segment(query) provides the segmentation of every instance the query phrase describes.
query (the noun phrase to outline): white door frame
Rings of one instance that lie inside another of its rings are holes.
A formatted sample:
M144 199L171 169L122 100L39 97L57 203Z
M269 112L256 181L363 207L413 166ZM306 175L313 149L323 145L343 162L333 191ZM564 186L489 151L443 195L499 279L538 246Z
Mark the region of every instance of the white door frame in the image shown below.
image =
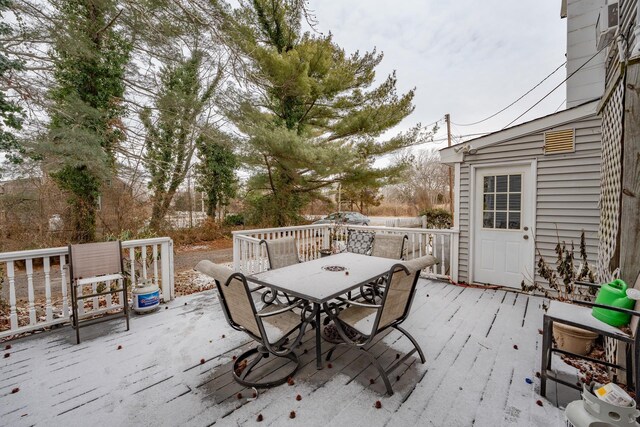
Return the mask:
M476 206L476 171L480 169L504 166L513 166L530 165L531 178L528 183L529 201L531 208L531 213L530 237L535 243L537 218L536 219L537 207L537 158L513 161L503 162L483 163L469 164L470 170L469 199L469 246L468 267L469 283L474 283L474 260L476 220L475 210ZM535 280L535 273L534 269L535 263L535 244L530 266L533 277Z

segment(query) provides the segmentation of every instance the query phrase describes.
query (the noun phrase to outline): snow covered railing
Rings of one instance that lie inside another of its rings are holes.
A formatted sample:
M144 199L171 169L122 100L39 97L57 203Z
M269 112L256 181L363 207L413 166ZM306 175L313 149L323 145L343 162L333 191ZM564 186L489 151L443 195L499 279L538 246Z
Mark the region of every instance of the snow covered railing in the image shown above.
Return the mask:
M426 272L427 276L457 280L457 260L458 230L452 229L427 229L394 227L321 224L300 226L233 231L233 260L234 270L248 274L265 271L269 268L265 246L258 243L262 240L270 240L293 235L297 239L299 257L303 262L319 258L321 249L327 249L331 247L331 241L338 242L343 248L349 230L364 230L378 233L408 235L408 241L405 245L406 258L411 259L425 255L433 255L441 261L438 265L432 267Z
M9 323L0 322L0 338L7 336L64 323L69 320L71 305L68 284L68 247L59 247L34 250L0 253L0 304L6 304L8 293ZM141 280L151 280L160 287L164 300L169 301L174 295L173 241L167 237L124 241L122 243L125 268L125 274L130 280L132 286ZM111 299L106 299L105 306L101 307L97 297L87 300L95 312L117 309L121 305L112 303Z

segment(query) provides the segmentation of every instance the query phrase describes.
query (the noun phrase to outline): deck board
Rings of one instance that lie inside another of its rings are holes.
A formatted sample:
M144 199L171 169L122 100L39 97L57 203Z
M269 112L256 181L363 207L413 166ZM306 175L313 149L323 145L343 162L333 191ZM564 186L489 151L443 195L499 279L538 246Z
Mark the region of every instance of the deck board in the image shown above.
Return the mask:
M177 425L194 426L254 424L258 414L263 414L265 425L297 424L315 426L331 424L378 426L390 425L484 426L501 425L562 425L562 412L545 400L543 408L535 404L539 382L534 373L539 369L542 313L540 299L512 292L461 287L440 282L420 280L411 314L403 326L420 342L428 361L422 365L416 353L389 376L396 394L386 397L384 383L364 352L338 345L330 364L323 360L324 369L316 370L314 330L308 330L298 348L301 364L292 387L286 384L260 392L255 400L252 391L236 383L231 376L232 358L253 347L248 336L229 327L220 308L215 290L176 299L156 313L132 317L131 330L127 332L121 319L81 330L84 342L76 346L73 329L61 328L10 342L9 357L0 359L0 426L56 425L84 423L98 425ZM398 331L390 330L376 338L369 349L386 369L397 361L396 357L412 349L411 342ZM286 368L280 359L269 358L262 369L266 374ZM333 345L323 342L323 357ZM382 401L382 409L374 408L376 400ZM296 419L288 418L291 411L296 411ZM534 384L527 384L525 378L533 378Z

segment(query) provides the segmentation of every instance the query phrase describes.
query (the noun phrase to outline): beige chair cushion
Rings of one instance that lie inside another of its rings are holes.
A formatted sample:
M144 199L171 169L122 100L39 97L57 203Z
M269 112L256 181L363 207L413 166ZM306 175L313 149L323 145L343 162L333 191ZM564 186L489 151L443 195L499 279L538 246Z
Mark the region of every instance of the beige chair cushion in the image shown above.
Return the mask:
M401 259L402 257L403 244L406 236L405 235L385 234L376 234L373 243L373 247L371 255L373 256L392 259Z
M262 337L261 336L254 314L254 305L250 295L247 291L243 282L237 278L231 281L228 286L225 285L235 271L225 266L219 265L207 260L202 260L196 265L195 270L214 278L219 284L228 307L231 319L237 324L243 327L258 337Z
M262 318L263 327L264 327L268 342L272 344L276 342L294 330L299 328L301 323L301 318L298 313L291 311L287 311L277 315ZM276 304L270 304L260 311L261 314L282 309L283 307Z
M265 241L269 255L270 269L276 269L295 264L300 263L296 240L294 237L284 237L282 238Z
M407 274L403 269L398 269L392 276L391 284L386 288L385 292L387 293L382 312L379 328L380 329L398 320L404 313L409 300L412 285L416 275L423 269L435 264L439 261L434 257L429 255L409 261L401 262L409 271ZM338 314L340 321L355 329L363 335L370 335L374 332L373 327L378 309L358 306L350 306Z
M80 244L70 246L70 257L73 274L72 280L112 274L122 272L120 241L114 241L112 242L107 242Z

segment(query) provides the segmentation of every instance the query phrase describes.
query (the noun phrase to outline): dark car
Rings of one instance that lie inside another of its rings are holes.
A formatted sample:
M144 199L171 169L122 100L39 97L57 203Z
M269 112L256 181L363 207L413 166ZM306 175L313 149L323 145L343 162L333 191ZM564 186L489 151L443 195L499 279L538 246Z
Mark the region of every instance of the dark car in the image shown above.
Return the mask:
M370 219L366 216L357 212L335 212L322 219L313 222L313 224L322 224L339 223L343 223L355 225L369 225Z

